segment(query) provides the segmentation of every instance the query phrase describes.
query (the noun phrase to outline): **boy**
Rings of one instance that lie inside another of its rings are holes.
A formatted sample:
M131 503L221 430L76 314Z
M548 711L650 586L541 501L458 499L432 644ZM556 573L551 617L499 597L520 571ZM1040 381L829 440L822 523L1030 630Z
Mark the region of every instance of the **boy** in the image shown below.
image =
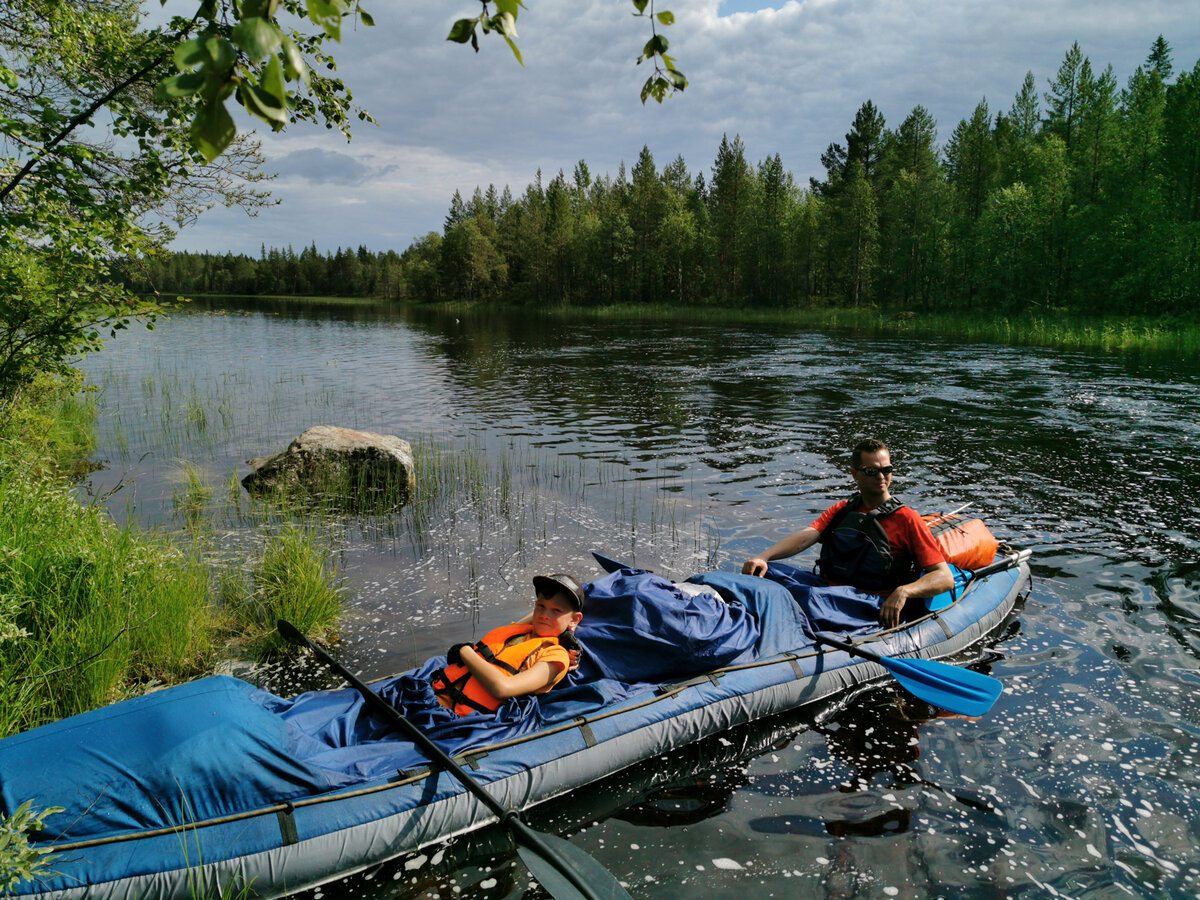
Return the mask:
M475 644L457 643L447 652L447 665L433 674L431 682L439 703L460 716L474 712L494 713L506 698L547 693L565 676L573 661L570 651L577 651L578 645L572 632L582 619L584 593L577 579L568 574L535 575L533 582L536 594L533 612L519 622L493 630Z

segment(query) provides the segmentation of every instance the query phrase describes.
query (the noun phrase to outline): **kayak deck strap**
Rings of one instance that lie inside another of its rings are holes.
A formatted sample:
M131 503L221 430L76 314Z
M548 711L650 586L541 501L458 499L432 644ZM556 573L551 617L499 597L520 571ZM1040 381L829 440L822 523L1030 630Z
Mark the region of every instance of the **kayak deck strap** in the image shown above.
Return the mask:
M938 612L931 613L931 617L941 628L947 640L954 637L954 633L945 622Z
M455 760L475 771L480 768L479 761L487 757L489 753L487 749L482 749L460 755Z
M677 693L684 689L707 682L713 685L720 685L720 675L724 670L715 670L684 681L660 685L655 690L655 694L664 695Z
M587 748L591 748L597 745L598 742L587 718L585 717L578 717L577 724L580 732L585 742Z
M277 819L279 826L283 845L292 845L300 842L294 814L294 805L289 802L277 811Z

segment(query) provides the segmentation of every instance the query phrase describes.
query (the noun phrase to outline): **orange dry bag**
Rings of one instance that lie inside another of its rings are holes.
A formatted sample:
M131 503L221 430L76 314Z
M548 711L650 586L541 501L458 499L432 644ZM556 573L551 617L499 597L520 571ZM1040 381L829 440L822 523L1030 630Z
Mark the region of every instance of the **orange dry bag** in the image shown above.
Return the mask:
M979 518L966 519L958 515L946 514L929 514L921 517L929 525L935 538L945 554L949 562L961 569L972 570L991 564L994 560L998 549L998 542Z

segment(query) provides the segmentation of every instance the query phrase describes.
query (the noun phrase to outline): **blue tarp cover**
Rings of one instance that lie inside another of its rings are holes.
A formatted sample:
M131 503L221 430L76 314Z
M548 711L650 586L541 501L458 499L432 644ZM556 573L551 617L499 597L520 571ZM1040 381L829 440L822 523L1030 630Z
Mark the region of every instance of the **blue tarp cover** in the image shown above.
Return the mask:
M65 807L41 836L44 840L75 839L154 828L246 811L367 781L425 764L425 758L381 720L365 712L363 699L352 689L312 692L287 700L232 678L214 676L78 716L0 741L0 800L9 814L24 800ZM494 714L457 717L437 704L429 687L429 674L446 662L439 656L417 669L375 684L377 690L446 750L454 753L538 730L547 724L580 716L646 691L651 686L753 659L759 653L760 623L768 623L769 653L806 642L790 596L766 580L731 576L720 585L729 603L710 593L691 597L660 576L626 568L588 585L585 619L576 632L585 651L579 669L549 695L509 699Z
M285 798L326 792L337 782L318 766L303 761L295 752L293 732L284 721L250 699L257 689L231 677L210 677L76 716L0 740L0 799L7 814L31 798L39 809L56 804L65 810L49 819L42 838L53 838L64 832L72 839L162 827L224 815L230 811L262 808Z

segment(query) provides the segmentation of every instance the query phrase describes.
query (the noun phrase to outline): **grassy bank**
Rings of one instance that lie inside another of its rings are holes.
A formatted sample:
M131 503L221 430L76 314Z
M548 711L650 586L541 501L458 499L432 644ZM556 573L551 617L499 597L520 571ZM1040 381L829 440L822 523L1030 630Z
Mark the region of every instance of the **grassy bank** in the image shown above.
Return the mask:
M1200 320L1193 316L1082 315L1059 310L1010 314L980 310L921 312L879 309L874 307L752 308L733 306L679 306L667 304L628 304L605 306L568 306L530 307L480 301L456 301L440 303L410 303L416 309L458 316L490 312L523 314L568 321L591 321L776 325L823 330L846 330L875 336L902 335L1021 346L1136 353L1195 354L1200 351ZM354 307L389 306L384 300L355 297L300 297L195 295L211 302L229 299L250 303Z
M1197 354L1200 350L1200 321L1184 317L1174 318L1134 316L1083 316L1061 312L1027 313L1008 315L983 311L941 312L892 311L869 308L762 309L712 306L692 307L635 304L599 307L553 307L537 310L527 307L500 307L484 303L444 303L419 306L458 316L504 310L549 317L565 321L592 321L748 325L773 325L820 330L841 330L876 336L930 337L971 342L1129 353Z
M117 527L101 506L81 505L72 487L75 476L85 468L94 411L77 397L78 384L45 380L4 406L0 432L0 607L0 737L91 709L154 687L208 674L223 655L275 649L263 633L278 614L295 614L297 625L312 635L332 626L341 612L341 601L324 550L313 537L281 527L264 537L260 557L244 563L247 574L238 591L219 591L223 565L205 559L198 543L181 543L167 535Z

